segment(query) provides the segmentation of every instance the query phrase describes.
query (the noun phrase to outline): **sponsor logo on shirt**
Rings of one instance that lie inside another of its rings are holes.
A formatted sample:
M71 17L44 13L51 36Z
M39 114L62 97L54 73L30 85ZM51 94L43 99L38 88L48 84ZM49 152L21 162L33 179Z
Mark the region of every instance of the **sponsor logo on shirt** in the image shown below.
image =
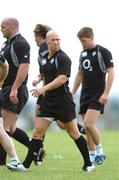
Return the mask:
M88 56L87 55L87 52L82 52L81 56L84 57Z
M46 59L43 59L41 63L43 64L41 65L45 65L46 63Z
M95 56L96 55L96 51L93 51L92 56Z
M24 58L28 58L28 56L26 55L24 55Z
M52 58L50 62L51 62L52 65L54 61L54 57L53 59Z

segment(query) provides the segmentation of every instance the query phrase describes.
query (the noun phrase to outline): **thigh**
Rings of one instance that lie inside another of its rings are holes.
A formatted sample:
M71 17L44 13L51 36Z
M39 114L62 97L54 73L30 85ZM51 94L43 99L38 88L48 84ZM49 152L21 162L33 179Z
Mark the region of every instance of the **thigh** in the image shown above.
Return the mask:
M6 131L9 131L13 133L15 131L16 127L16 122L18 118L18 114L17 114L13 112L8 110L2 109L3 122L4 128Z
M28 99L28 91L26 86L24 85L20 87L18 91L18 95L17 95L19 102L17 104L13 104L10 100L9 95L10 97L11 87L11 86L4 87L2 90L2 96L3 96L1 105L2 109L10 110L11 111L17 114L21 114L20 113L25 105Z
M57 126L58 126L62 129L66 128L64 127L64 123L59 120L56 120L56 122Z
M36 104L35 109L35 115L36 117L40 109L40 105L38 104Z
M70 136L71 138L72 136L72 139L76 140L77 139L81 136L80 135L77 125L77 120L76 119L72 120L73 121L63 123L66 130Z
M98 110L92 109L88 109L85 115L84 122L84 123L88 124L86 123L93 124L94 124L99 116L100 115L100 111Z
M70 130L69 131L76 128L77 126L77 119L75 119L69 122L62 122L66 130Z
M104 105L98 102L101 95L102 95L103 91L103 89L98 89L100 90L95 89L97 90L93 90L90 92L87 91L83 92L83 95L81 95L80 102L80 114L84 114L86 113L88 109L93 109L101 112L102 115L104 111Z

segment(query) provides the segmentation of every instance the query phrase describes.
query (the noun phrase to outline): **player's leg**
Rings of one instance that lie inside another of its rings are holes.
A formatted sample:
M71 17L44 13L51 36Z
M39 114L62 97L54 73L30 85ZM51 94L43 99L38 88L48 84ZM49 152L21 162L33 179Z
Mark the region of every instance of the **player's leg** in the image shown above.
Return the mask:
M82 125L78 123L77 124L78 128L80 133L82 134L86 134L85 131L85 127ZM59 120L57 120L56 123L61 129L64 129L64 124Z
M94 159L90 159L93 161L95 161L96 156L101 157L97 159L100 159L100 162L98 164L102 163L105 158L105 154L104 156L102 145L100 139L99 132L95 125L96 121L100 114L100 111L93 109L88 109L86 114L85 115L84 122L86 131L87 139L88 146L89 150L89 154L91 154L91 155L95 153L95 155L96 155ZM96 145L96 150L95 148Z
M89 151L88 153L87 143L84 137L80 134L78 129L77 126L77 120L75 119L69 122L65 123L64 124L65 128L67 131L70 137L73 139L79 150L82 155L84 162L83 170L88 171L93 171L95 168L92 164L89 157Z
M3 121L0 117L0 142L3 147L11 159L10 158L10 163L13 163L14 165L18 164L21 164L17 156L14 145L12 140L9 136L5 131L3 127Z

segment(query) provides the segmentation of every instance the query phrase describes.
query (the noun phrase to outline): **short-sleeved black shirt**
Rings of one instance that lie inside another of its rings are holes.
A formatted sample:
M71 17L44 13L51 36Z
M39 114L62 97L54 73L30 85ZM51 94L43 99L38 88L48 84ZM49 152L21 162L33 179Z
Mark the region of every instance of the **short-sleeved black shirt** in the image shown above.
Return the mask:
M0 65L3 65L5 62L5 58L1 53L0 55Z
M48 58L48 54L43 58L41 58L40 63L40 73L44 76L45 84L47 84L51 82L59 75L67 75L67 77L70 77L71 69L71 62L70 58L66 55L66 53L61 50L57 51L49 60ZM68 92L69 92L69 88L68 85L69 83L68 80L65 84L60 87L53 90L47 92L46 95L51 96L62 95Z
M7 61L8 61L9 67L9 71L7 76L4 82L3 87L5 86L12 85L15 80L18 69L19 68L15 65L14 61L15 62L17 58L18 64L18 65L24 63L31 63L29 62L30 60L30 46L25 38L19 33L17 34L4 43L4 46L2 47L1 52L4 56ZM17 57L15 58L14 59L12 55L11 55L11 46L13 47L15 54L13 55ZM28 76L27 76L23 83L24 84L28 83L27 82Z
M103 58L103 59L106 69L110 67L113 67L112 56L111 52L105 48L101 46L97 45L95 47L89 50L85 50L81 52L80 56L79 69L81 69L83 70L83 74L82 89L92 90L97 89L98 89L105 86L105 77L106 73L102 72L100 66L99 67L98 55L97 57L98 51L98 47L99 49L101 54Z
M39 72L40 70L40 62L48 53L48 48L46 43L44 42L40 44L39 45L38 58L39 68Z

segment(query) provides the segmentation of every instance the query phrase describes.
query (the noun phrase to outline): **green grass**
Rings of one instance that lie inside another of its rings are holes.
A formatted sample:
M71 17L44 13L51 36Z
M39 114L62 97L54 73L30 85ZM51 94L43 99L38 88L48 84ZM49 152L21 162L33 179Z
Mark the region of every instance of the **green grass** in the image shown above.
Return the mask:
M46 152L47 154L41 167L37 167L33 164L28 172L13 172L9 171L6 167L0 167L0 180L118 180L119 178L119 132L117 131L105 131L101 132L101 137L103 146L105 150L107 157L106 161L101 165L96 166L96 170L95 172L87 173L82 172L81 170L83 163L83 162L82 158L77 149L75 146L74 142L69 138L65 131L48 131L45 140L45 146ZM20 160L23 161L27 152L27 149L22 145L14 141ZM57 158L56 159L56 155L61 155L62 157L61 159Z

